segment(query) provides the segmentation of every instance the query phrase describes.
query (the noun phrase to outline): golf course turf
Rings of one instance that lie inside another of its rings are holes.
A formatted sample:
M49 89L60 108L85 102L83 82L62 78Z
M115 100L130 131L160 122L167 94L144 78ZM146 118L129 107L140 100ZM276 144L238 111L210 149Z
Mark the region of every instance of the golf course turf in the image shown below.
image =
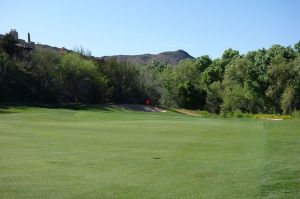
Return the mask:
M27 107L5 107L0 109L0 198L85 198L122 199L147 198L160 199L237 198L290 198L295 199L300 197L300 119L274 121L251 119L216 119L205 117L197 117L173 112L159 113L138 112L105 107L86 109L47 108Z

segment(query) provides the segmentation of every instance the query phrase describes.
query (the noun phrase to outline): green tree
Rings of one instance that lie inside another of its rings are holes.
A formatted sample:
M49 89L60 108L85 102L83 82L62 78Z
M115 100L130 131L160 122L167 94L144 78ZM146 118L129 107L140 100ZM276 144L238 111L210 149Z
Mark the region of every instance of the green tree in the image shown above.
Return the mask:
M0 86L2 81L3 80L7 70L7 68L9 64L9 57L0 47Z
M295 51L299 53L300 53L300 41L298 41L294 46Z
M110 92L109 99L114 102L123 103L140 103L144 102L145 98L142 87L140 77L140 70L134 65L126 62L120 63L115 59L112 59L98 63L98 70L105 76L108 81L108 85Z
M160 99L161 99L161 96L164 89L163 87L163 83L161 79L161 73L164 69L163 70L156 68L152 68L147 66L140 69L140 77L142 92L143 92L145 96L143 97L146 99L150 99L153 104L158 104Z
M212 61L208 55L203 55L205 56L202 56L193 60L195 66L198 72L201 73L211 65Z
M286 58L282 57L282 55L278 55L272 62L267 72L268 84L269 85L266 91L266 96L270 99L270 103L272 103L273 107L272 113L273 112L282 112L280 103L281 105L282 94L289 85L294 85L297 77L298 71L297 73L297 68L293 63L288 61Z
M281 107L283 111L284 114L290 114L296 106L296 92L294 87L292 86L287 86L284 91L281 97Z
M235 50L231 48L230 48L226 50L225 50L222 56L222 60L226 63L224 65L230 64L231 62L235 60L235 59L240 57L240 55L239 51Z
M33 55L32 62L32 66L31 70L34 74L34 78L36 82L37 92L38 92L37 97L39 101L46 103L57 103L63 100L64 96L63 80L62 79L60 63L61 63L61 56L58 52L44 49L36 48Z
M213 83L214 82L218 81L222 81L223 77L223 64L221 60L219 59L217 59L213 61L210 66L205 69L201 75L201 80L204 84L209 85Z
M234 62L226 68L224 78L223 85L225 89L224 88L224 93L223 97L224 103L222 106L222 111L225 112L231 112L239 110L244 111L249 111L248 103L249 101L249 96L247 96L247 87L245 87L245 80L246 80L248 64L246 60L239 58Z
M9 56L18 55L20 51L18 47L16 46L17 42L14 37L10 34L6 34L2 40L0 48L1 47Z
M223 96L222 98L223 93L223 89L224 89L220 81L216 81L206 87L208 88L206 90L207 95L206 100L206 109L208 112L215 113L220 113L221 109L221 106L223 102Z
M67 53L62 56L61 67L60 66L61 73L61 77L63 82L64 92L66 96L68 101L75 102L91 102L95 103L96 102L100 103L105 100L106 82L105 78L102 74L98 72L96 66L92 60L82 58L79 54L71 53Z
M295 59L296 55L295 51L290 47L286 47L279 45L274 45L267 51L266 56L268 58L269 62L268 64L271 64L275 58L276 59L278 58L276 57L281 57L288 61Z
M178 93L178 98L176 98L179 105L179 107L190 109L204 109L206 101L206 93L205 91L195 87L190 81L186 81L177 85Z

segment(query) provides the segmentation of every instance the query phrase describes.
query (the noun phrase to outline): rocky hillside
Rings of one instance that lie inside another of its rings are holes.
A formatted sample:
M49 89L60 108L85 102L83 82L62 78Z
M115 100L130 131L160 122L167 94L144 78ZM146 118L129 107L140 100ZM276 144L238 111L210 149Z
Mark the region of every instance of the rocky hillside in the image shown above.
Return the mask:
M123 62L127 62L137 64L145 64L149 63L154 60L160 61L161 62L165 62L169 64L178 64L181 60L190 59L194 59L194 57L193 57L186 52L182 50L178 50L176 51L172 51L164 52L157 54L152 54L132 55L122 55L108 56L100 57L100 59L108 60L109 59L114 58L118 60L116 61Z
M74 51L64 48L65 47L61 48L55 47L43 44L37 44L35 45L37 49L38 48L43 49L56 51L59 52L63 52L61 51L68 52L72 52Z
M113 59L111 58L117 59L118 62L127 62L137 64L147 64L155 60L161 62L165 62L169 64L178 64L181 60L190 59L194 59L194 57L193 57L183 50L179 50L175 51L170 51L164 52L157 54L152 54L132 55L116 55L112 56L94 57L97 59L102 59L106 60ZM57 51L58 52L64 51L65 52L74 52L71 50L69 50L65 48L59 48L41 44L36 44L36 47L39 48Z

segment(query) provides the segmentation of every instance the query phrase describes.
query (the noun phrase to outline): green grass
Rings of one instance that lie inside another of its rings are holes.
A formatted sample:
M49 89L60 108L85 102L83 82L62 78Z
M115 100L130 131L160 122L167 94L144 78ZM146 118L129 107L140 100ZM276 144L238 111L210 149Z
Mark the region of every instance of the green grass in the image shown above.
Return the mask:
M300 119L277 121L272 121L242 118L238 119L217 119L191 116L172 112L162 113L149 113L120 110L102 107L89 110L53 109L26 107L0 108L0 198L89 198L118 199L151 198L155 199L212 198L231 198L285 198L300 198Z

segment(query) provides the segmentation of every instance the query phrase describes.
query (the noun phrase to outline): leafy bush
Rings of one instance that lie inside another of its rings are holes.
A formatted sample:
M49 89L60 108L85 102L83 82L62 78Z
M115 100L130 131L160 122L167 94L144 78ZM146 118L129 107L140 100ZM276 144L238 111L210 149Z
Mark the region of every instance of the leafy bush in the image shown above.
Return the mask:
M252 114L251 117L257 119L292 119L293 117L289 115L285 115L271 114L265 114L259 113L261 114Z
M243 113L239 110L237 110L233 112L233 116L237 118L242 118L243 117Z
M300 118L300 111L293 111L291 115L296 118Z

